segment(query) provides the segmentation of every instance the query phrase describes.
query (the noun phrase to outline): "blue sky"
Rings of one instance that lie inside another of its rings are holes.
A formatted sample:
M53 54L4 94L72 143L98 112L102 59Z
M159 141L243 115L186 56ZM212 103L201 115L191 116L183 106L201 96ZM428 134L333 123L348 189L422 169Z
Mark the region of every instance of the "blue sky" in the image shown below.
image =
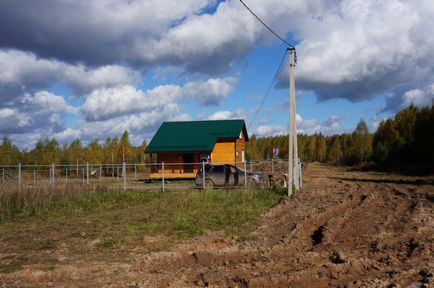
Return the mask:
M0 135L6 135L20 147L31 148L37 140L54 137L63 144L79 138L86 142L96 138L102 141L108 137L120 136L124 130L129 130L134 145L150 139L163 121L243 118L249 126L287 47L272 35L236 0L218 1L209 0L161 1L154 0L140 1L98 0L74 3L50 0L36 4L30 1L2 1L0 7ZM358 121L363 118L374 132L379 122L411 104L421 107L432 104L434 97L433 61L434 41L430 31L434 21L434 4L429 0L413 1L397 0L365 1L355 0L327 1L245 0L246 4L277 32L296 46L298 58L296 71L297 109L297 129L304 134L321 133L328 135L353 131ZM288 116L287 62L248 133L263 136L283 134L287 132Z

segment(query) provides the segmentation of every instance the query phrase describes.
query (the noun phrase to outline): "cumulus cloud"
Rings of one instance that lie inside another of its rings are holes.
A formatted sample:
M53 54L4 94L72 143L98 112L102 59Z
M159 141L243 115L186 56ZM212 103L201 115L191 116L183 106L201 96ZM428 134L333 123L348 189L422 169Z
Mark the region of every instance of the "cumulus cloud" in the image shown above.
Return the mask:
M73 65L55 60L40 59L35 54L14 50L0 50L0 99L9 100L26 91L36 91L39 89L46 89L50 86L59 82L64 83L80 94L89 92L100 87L109 87L122 84L128 84L132 85L138 83L139 79L139 73L124 66L112 65L108 65L95 68L88 68L82 65Z
M0 131L4 133L9 133L15 130L16 129L20 129L24 127L28 126L31 120L29 116L25 114L21 115L19 111L15 109L6 108L2 108L1 110L0 108Z
M162 85L150 90L144 91L128 85L99 89L86 96L85 102L82 108L83 113L88 121L105 120L110 118L132 113L142 112L156 110L171 103L173 104L182 99L193 99L203 106L217 105L228 96L236 82L236 78L228 77L221 79L212 79L202 82L197 81L188 83L183 86L173 85Z
M320 100L325 100L333 98L342 98L354 102L372 98L376 95L385 91L395 89L402 85L408 85L419 86L431 75L434 62L430 52L434 47L434 40L427 33L434 24L434 6L431 1L419 1L415 2L394 0L376 1L345 0L336 2L324 2L324 9L311 14L302 21L296 23L297 29L296 34L300 40L297 50L299 62L296 71L297 87L315 92ZM287 86L287 77L283 74L279 83L280 87Z
M208 120L220 120L239 119L247 119L248 117L246 112L241 108L240 108L236 110L231 112L232 111L225 110L221 111L217 111L212 114L208 117Z
M316 119L303 119L301 116L297 115L297 132L300 133L311 135L311 134L320 133L324 135L330 135L338 133L342 133L343 128L341 123L342 119L338 115L334 115L330 116L327 120L323 121L319 121Z
M4 28L0 32L0 46L13 47L22 50L32 51L44 57L54 57L70 62L83 61L89 64L104 64L134 59L134 44L139 41L161 37L170 27L182 24L185 18L200 12L215 1L197 0L171 1L149 0L143 1L93 0L82 2L74 2L51 0L38 2L37 9L28 9L36 4L30 0L21 2L11 1L2 1L0 5L0 26ZM54 24L57 29L52 29Z
M419 87L421 88L405 89L400 89L397 91L391 92L386 95L386 104L383 111L389 111L396 112L403 109L409 107L407 106L413 105L420 108L425 106L429 106L433 105L434 101L434 83L427 85Z
M411 105L417 106L418 107L431 106L434 102L434 94L431 94L427 91L426 91L419 89L414 89L406 92L402 95L402 99L401 108L405 108Z
M72 114L77 113L77 109L74 107L66 103L63 97L46 91L40 91L33 94L25 94L25 95L7 103L7 106L0 108L0 134L6 134L27 133L36 130L51 130L55 131L63 128L63 124L61 120L61 115Z
M94 64L128 63L136 67L159 64L180 66L189 71L200 72L214 75L229 70L232 64L241 60L259 43L270 43L275 40L238 1L232 0L222 2L199 0L177 1L122 1L111 0L70 3L50 0L39 3L40 14L14 1L3 1L0 7L0 25L5 28L0 31L0 45L33 52L43 57L55 57L64 61ZM434 44L430 29L434 24L434 6L430 0L412 1L396 0L374 1L349 0L337 1L290 1L274 0L270 1L252 0L248 4L266 22L282 35L292 34L298 43L297 88L315 91L320 100L343 98L355 102L370 98L377 94L400 85L411 83L417 85L432 73L434 61L430 55ZM286 78L283 74L278 86L286 86ZM56 23L56 29L51 29L53 19ZM204 13L210 7L212 12Z
M187 83L182 89L182 93L185 97L194 99L204 106L215 106L219 105L222 100L226 98L233 88L237 82L237 79L233 77L227 77L223 79L208 79L207 81L203 82L196 81Z
M78 61L91 65L101 65L111 63L128 63L134 66L152 65L156 63L174 65L184 65L186 70L214 75L229 70L232 64L238 61L254 48L257 42L270 43L272 38L238 1L232 0L225 1L203 0L169 1L152 0L144 1L90 0L92 1L68 3L61 1L48 0L38 3L38 8L45 13L38 13L33 9L28 9L31 1L26 5L12 1L3 1L0 5L0 25L5 28L0 31L0 45L26 51L31 51L43 57L55 57L64 61L74 63ZM286 34L296 18L303 19L310 10L319 10L323 5L320 1L309 3L305 1L283 1L279 0L267 1L253 0L248 2L265 21L274 27L280 34ZM52 29L52 22L56 23L56 29Z
M97 138L104 139L108 137L118 136L126 130L133 134L143 135L144 139L149 139L162 122L167 121L183 121L192 120L191 116L182 112L179 106L175 103L166 103L166 105L160 106L155 109L140 112L132 114L127 114L112 118L101 120L81 123L80 128L80 134L83 139L92 139Z
M81 135L81 133L80 129L73 129L68 127L54 134L53 137L61 143L70 142L76 139L79 139Z
M259 137L265 137L270 136L283 135L288 134L288 128L280 125L261 125L257 127L254 134Z

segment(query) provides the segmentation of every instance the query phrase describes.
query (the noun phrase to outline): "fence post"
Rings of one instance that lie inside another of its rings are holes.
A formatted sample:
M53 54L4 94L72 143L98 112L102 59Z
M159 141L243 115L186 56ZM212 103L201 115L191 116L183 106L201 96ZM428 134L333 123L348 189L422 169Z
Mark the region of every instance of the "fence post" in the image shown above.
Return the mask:
M252 172L252 161L250 161L250 172Z
M299 169L298 171L300 171L299 176L299 187L302 188L302 165L301 161L298 161Z
M123 162L123 169L122 167L123 173L122 171L124 180L123 187L124 191L125 191L127 187L127 182L126 184L127 179L126 172L126 164L127 163Z
M65 171L65 184L67 184L68 180L68 168L66 168Z
M134 180L137 180L137 164L134 164Z
M36 185L36 174L34 169L33 171L33 187L37 186Z
M246 188L247 186L247 164L245 160L244 162L244 183Z
M2 181L4 184L5 180L5 170L3 167L2 171L3 170L2 177Z
M86 166L86 184L89 184L89 164L87 161Z
M52 185L54 188L55 180L55 166L53 162L52 164Z
M274 173L274 160L272 157L271 161L272 167L272 173Z
M86 169L82 168L82 182L85 183L85 170Z
M21 190L21 163L19 163L18 168L18 180L19 190Z
M101 182L102 178L102 171L103 167L102 169L102 164L100 164L99 175L99 182Z
M202 175L203 183L203 187L204 191L206 189L205 178L205 161L202 161Z
M165 174L164 161L162 161L162 190L164 193L165 189L165 178L164 180Z

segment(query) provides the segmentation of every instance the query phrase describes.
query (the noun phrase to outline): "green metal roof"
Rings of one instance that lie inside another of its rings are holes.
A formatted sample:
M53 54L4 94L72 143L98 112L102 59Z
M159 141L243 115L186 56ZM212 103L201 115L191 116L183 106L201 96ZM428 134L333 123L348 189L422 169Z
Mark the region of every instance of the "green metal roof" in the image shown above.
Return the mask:
M238 138L242 130L248 142L248 137L244 120L210 120L208 121L193 121L171 122L164 122L159 129L145 150L146 153L165 152L179 152L212 151L217 140L231 139Z

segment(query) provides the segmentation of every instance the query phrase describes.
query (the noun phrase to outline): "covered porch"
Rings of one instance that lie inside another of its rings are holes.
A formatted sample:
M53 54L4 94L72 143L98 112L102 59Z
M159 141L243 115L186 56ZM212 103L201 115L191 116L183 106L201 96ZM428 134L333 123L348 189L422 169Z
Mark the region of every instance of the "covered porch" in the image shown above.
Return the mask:
M156 153L156 164L151 166L151 172L149 177L153 180L165 178L166 179L194 179L203 162L208 162L210 153L202 152L197 152L193 153ZM151 159L153 159L153 154L151 154Z

